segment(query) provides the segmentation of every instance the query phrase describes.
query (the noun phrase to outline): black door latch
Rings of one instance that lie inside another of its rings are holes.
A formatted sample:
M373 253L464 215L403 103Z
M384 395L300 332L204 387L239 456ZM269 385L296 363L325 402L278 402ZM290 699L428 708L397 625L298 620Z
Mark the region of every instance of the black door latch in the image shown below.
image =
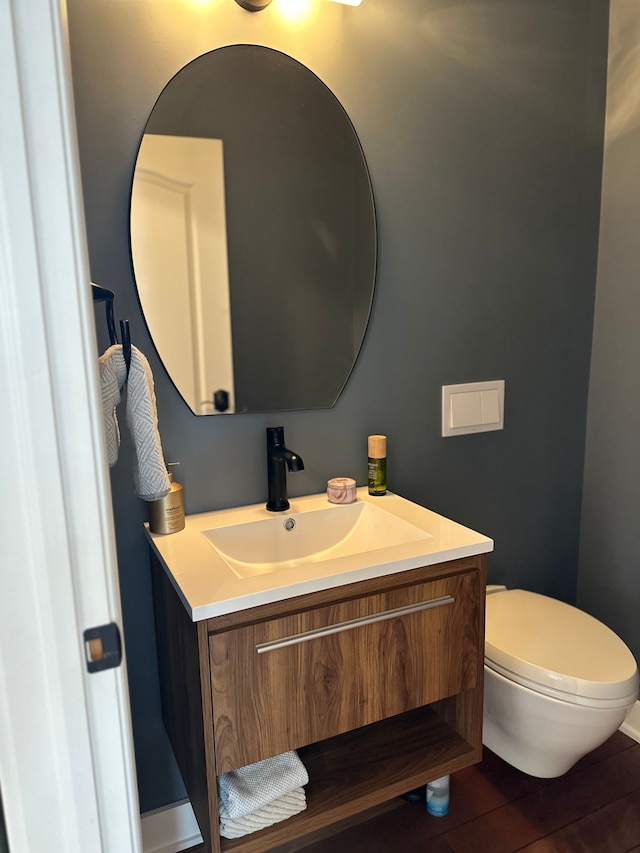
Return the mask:
M115 623L105 625L85 630L83 635L88 673L96 672L117 667L121 664L122 654L120 633L118 627Z

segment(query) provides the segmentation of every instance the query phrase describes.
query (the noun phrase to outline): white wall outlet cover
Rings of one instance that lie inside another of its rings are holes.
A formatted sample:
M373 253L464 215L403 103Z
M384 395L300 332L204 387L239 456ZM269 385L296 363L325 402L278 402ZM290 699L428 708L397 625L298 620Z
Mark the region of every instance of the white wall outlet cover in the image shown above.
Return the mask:
M505 380L491 381L442 386L442 437L504 429L504 404Z

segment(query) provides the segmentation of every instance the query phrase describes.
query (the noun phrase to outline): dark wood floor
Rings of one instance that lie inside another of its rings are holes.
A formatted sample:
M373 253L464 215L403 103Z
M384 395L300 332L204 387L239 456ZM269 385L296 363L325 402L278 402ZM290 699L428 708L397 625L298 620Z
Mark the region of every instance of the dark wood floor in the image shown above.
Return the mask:
M541 780L519 772L486 750L481 764L456 773L451 779L450 813L444 818L430 817L423 804L397 800L387 805L384 812L312 844L281 847L277 853L293 853L294 849L310 853L512 853L523 850L529 853L628 853L640 850L640 745L618 731L609 741L581 761L566 775L557 779ZM202 853L200 846L189 853Z

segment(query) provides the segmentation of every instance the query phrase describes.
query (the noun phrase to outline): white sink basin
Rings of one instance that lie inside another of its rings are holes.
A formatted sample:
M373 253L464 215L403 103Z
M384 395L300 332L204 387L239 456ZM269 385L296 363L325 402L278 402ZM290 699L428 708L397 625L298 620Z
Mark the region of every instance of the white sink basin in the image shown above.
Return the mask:
M275 517L203 531L204 535L237 577L241 578L358 554L429 539L432 535L386 511L382 506L369 503L358 502L348 505L334 505L319 510L295 513L280 513Z
M347 505L330 505L325 494L290 499L290 510L282 513L267 512L265 503L187 516L184 530L168 535L146 533L193 622L309 593L490 551L494 548L492 540L410 501L390 493L372 498L364 487L357 490L357 502Z

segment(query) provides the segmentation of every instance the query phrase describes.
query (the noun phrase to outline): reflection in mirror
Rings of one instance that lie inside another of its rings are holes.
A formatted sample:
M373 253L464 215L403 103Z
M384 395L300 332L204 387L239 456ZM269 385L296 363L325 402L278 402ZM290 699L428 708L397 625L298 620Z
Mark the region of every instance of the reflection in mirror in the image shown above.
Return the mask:
M163 90L147 122L134 173L131 209L131 247L138 294L152 339L173 382L195 414L276 411L333 407L350 374L363 341L373 295L376 254L375 215L369 175L359 141L346 113L330 90L304 66L280 52L252 45L235 45L207 53L183 68Z
M135 251L135 269L140 297L156 345L165 363L170 365L173 380L191 409L198 414L208 414L213 404L211 389L226 391L226 399L218 403L224 412L234 411L232 354L224 193L223 140L144 134L138 155L131 205L131 238Z

